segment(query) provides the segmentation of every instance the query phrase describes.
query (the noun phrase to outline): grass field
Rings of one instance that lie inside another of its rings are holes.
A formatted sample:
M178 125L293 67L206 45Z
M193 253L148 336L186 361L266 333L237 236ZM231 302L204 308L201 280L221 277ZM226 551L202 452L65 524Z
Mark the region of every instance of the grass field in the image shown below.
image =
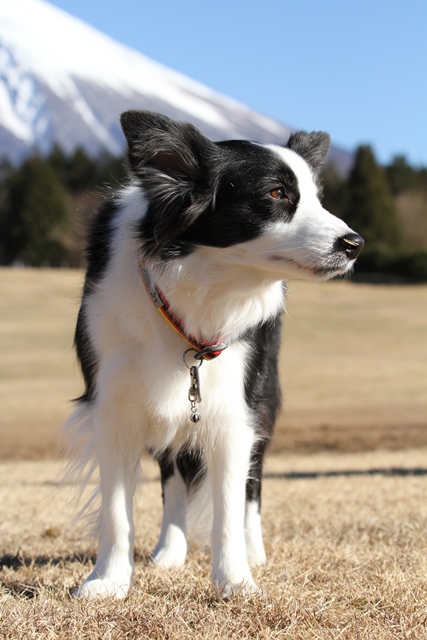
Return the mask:
M427 477L423 475L345 475L349 470L366 471L379 465L378 452L370 453L331 453L269 457L264 489L263 516L268 563L253 574L262 590L260 597L221 602L211 590L209 580L209 554L202 550L191 550L185 569L167 572L149 567L147 561L159 531L161 502L157 471L151 464L145 465L147 479L135 503L137 533L135 585L125 602L81 602L70 599L70 589L81 582L94 565L94 547L68 527L73 513L54 486L59 464L45 461L5 462L0 465L0 502L2 506L0 570L0 636L3 640L27 638L58 639L170 639L257 638L375 640L407 639L425 640L427 620ZM382 453L379 461L382 469L425 468L426 450ZM274 477L285 469L287 477ZM330 470L344 475L329 476Z
M69 409L68 399L79 395L81 386L71 347L81 276L78 272L0 270L0 639L27 638L65 639L186 638L257 638L373 640L427 639L427 287L386 287L337 283L293 283L290 291L281 364L285 401L272 451L268 459L264 486L263 515L268 564L254 572L262 592L259 597L222 602L209 585L209 554L203 549L192 549L185 569L169 572L154 569L146 564L160 527L161 505L157 468L145 460L145 482L135 502L137 528L135 588L124 602L81 603L70 599L70 589L83 579L94 563L95 546L69 527L73 513L66 488L58 491L57 433Z

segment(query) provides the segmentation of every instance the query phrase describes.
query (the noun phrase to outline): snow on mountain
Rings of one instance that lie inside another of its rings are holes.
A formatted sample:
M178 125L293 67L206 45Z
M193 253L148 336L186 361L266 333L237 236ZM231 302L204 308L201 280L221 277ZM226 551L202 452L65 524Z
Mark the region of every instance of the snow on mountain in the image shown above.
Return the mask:
M69 152L79 144L94 155L104 148L117 155L123 151L124 141L118 121L119 113L130 108L148 108L182 120L191 121L212 139L244 138L267 142L285 142L291 132L288 127L153 61L138 52L119 43L87 24L43 0L4 0L0 5L0 155L17 162L35 147L46 153L55 142ZM352 159L348 153L333 148L331 154L344 171Z

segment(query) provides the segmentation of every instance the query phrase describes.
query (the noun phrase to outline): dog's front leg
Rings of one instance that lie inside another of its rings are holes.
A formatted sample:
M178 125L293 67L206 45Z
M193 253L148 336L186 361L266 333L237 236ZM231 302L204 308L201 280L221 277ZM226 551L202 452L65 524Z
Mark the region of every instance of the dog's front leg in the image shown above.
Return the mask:
M253 431L247 427L240 424L231 424L221 434L208 461L209 474L211 478L213 505L213 521L211 545L212 549L212 579L215 586L220 590L223 597L227 597L236 593L250 593L257 590L250 571L247 558L244 527L245 515L245 487L250 465L250 455L253 442Z
M126 597L131 585L134 566L133 552L134 546L133 499L138 474L139 456L135 455L135 451L128 451L123 436L124 424L114 427L111 414L107 417L104 412L105 419L102 423L102 436L96 434L100 480L101 502L98 525L99 531L99 544L97 561L94 569L74 595L83 598L112 597L119 599Z

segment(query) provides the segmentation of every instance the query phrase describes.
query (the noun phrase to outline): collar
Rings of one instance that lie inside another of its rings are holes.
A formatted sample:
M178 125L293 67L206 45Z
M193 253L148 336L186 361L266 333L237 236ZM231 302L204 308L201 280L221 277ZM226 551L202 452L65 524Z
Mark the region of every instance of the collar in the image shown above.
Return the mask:
M141 255L139 255L139 266L140 272L144 285L156 308L172 328L197 352L194 356L197 360L211 360L219 356L228 345L224 343L201 342L191 335L186 332L181 321L174 313L171 309L169 303L161 290L152 282Z

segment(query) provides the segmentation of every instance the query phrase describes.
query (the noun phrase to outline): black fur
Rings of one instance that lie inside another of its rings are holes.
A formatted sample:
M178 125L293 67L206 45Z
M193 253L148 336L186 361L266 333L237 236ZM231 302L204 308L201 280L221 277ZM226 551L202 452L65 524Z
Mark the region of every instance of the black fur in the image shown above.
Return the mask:
M111 254L112 222L119 211L119 206L115 200L111 199L104 202L92 221L89 234L86 253L87 263L87 268L84 287L84 298L88 296L93 288L102 278L110 260ZM88 334L84 303L82 304L78 316L74 340L75 348L85 384L85 390L83 394L78 400L91 401L95 393L95 382L98 365L96 356Z
M247 366L245 386L246 402L258 419L256 426L260 438L254 445L251 456L251 466L249 476L246 485L246 500L257 501L260 509L263 463L265 451L272 437L275 422L281 403L281 394L279 382L278 358L281 336L281 316L277 316L274 320L264 324L252 331L250 336L253 349L252 356Z

